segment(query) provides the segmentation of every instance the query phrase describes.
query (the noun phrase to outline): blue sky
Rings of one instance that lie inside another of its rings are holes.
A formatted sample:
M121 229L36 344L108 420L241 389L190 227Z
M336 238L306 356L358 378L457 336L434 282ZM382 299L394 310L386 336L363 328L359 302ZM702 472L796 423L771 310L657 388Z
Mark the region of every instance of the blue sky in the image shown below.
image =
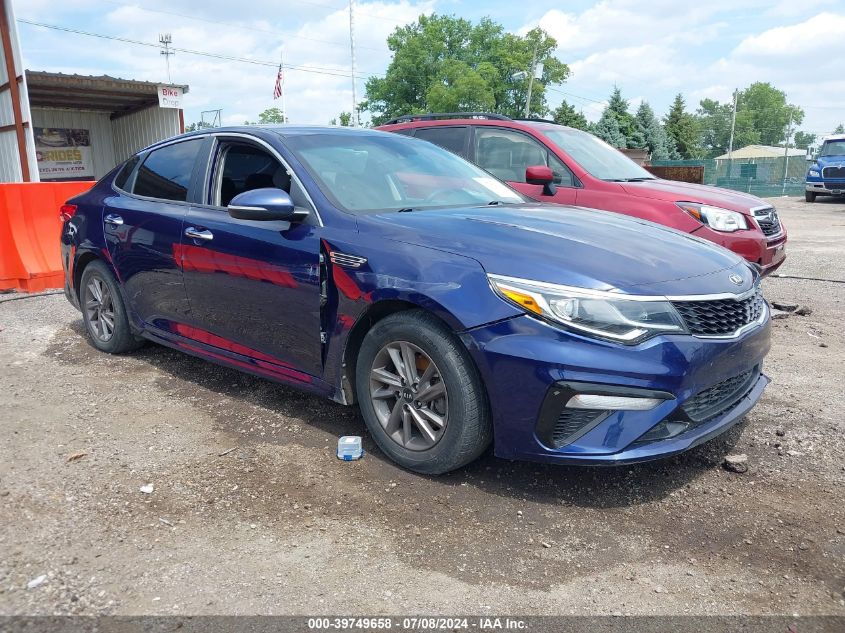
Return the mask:
M397 26L412 21L421 13L448 13L475 20L487 15L517 34L539 25L559 41L557 57L571 66L572 78L548 94L552 107L564 98L595 121L615 83L634 107L644 98L662 115L676 94L682 91L691 110L706 96L728 102L732 90L755 81L768 81L787 92L789 100L805 109L804 130L824 135L845 119L845 90L842 86L841 63L845 38L845 0L708 0L691 4L680 0L604 0L600 2L509 2L465 0L404 0L400 2L358 2L356 11L358 98L363 99L365 76L383 73L390 59L384 38ZM13 0L17 18L156 44L159 32L171 32L175 47L277 64L283 46L287 63L297 66L286 73L286 103L291 122L326 123L343 110L350 110L352 97L349 67L348 11L343 0L254 0L244 4L229 0L145 0ZM104 74L154 81L166 81L165 61L155 48L73 34L19 23L19 34L27 68L81 74ZM171 60L173 82L191 86L185 102L187 122L198 120L202 110L222 108L224 124L255 120L259 111L281 103L271 100L276 68L178 52Z

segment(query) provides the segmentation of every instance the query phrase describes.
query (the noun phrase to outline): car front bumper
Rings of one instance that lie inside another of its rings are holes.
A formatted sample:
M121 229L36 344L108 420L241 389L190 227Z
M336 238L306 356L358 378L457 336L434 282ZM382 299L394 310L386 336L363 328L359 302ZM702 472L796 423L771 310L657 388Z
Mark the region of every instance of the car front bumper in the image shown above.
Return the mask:
M765 236L759 229L738 231L733 233L727 233L715 231L706 226L701 227L691 234L706 239L732 251L747 260L759 266L763 276L770 274L782 265L786 257L787 231L781 220L781 232L771 236Z
M755 404L770 380L759 371L770 344L770 321L734 339L703 339L685 335L661 336L631 347L580 337L525 315L465 332L463 338L485 381L493 415L496 455L505 458L552 462L611 465L651 460L683 452L722 433L740 420ZM649 397L657 393L663 400L654 409L642 411L625 410L586 412L585 419L573 421L563 415L570 395L567 391ZM704 419L692 420L687 413L721 385L729 385L744 377L725 401L705 412ZM665 439L643 439L650 432Z

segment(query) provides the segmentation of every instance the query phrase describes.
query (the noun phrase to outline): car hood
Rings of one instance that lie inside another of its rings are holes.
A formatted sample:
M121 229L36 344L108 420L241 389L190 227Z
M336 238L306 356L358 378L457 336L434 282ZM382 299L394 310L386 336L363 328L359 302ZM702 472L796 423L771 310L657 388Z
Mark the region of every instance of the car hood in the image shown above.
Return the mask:
M840 166L845 166L845 155L832 155L828 156L821 156L817 157L815 161L819 167L831 166L835 165Z
M750 267L738 256L710 242L649 222L617 214L574 207L525 204L521 205L456 209L425 210L403 213L388 213L360 218L360 231L374 230L386 238L450 252L477 260L488 273L621 293L674 296L730 292L739 293L752 288L755 276ZM730 281L731 272L742 277L741 285Z
M659 179L642 181L620 183L622 187L627 193L641 197L678 202L694 202L712 205L749 215L752 208L770 205L758 197L745 193L704 185Z

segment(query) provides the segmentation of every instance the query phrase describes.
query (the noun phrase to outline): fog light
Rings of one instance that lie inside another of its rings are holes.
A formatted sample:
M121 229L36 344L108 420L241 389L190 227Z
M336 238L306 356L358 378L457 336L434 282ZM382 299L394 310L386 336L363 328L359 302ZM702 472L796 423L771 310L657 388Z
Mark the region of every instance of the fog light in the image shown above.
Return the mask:
M639 411L650 410L661 404L664 400L656 398L596 395L590 394L578 394L571 397L565 406L571 409L590 409L613 410L632 410Z

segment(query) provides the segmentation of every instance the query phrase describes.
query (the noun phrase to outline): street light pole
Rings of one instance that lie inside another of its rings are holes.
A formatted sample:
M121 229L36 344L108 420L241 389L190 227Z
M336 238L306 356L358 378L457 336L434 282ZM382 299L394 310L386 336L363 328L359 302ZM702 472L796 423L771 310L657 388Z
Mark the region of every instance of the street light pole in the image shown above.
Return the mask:
M349 23L350 43L351 65L352 97L352 106L351 121L352 127L359 127L360 124L357 105L356 76L355 38L354 27L354 0L349 0Z

